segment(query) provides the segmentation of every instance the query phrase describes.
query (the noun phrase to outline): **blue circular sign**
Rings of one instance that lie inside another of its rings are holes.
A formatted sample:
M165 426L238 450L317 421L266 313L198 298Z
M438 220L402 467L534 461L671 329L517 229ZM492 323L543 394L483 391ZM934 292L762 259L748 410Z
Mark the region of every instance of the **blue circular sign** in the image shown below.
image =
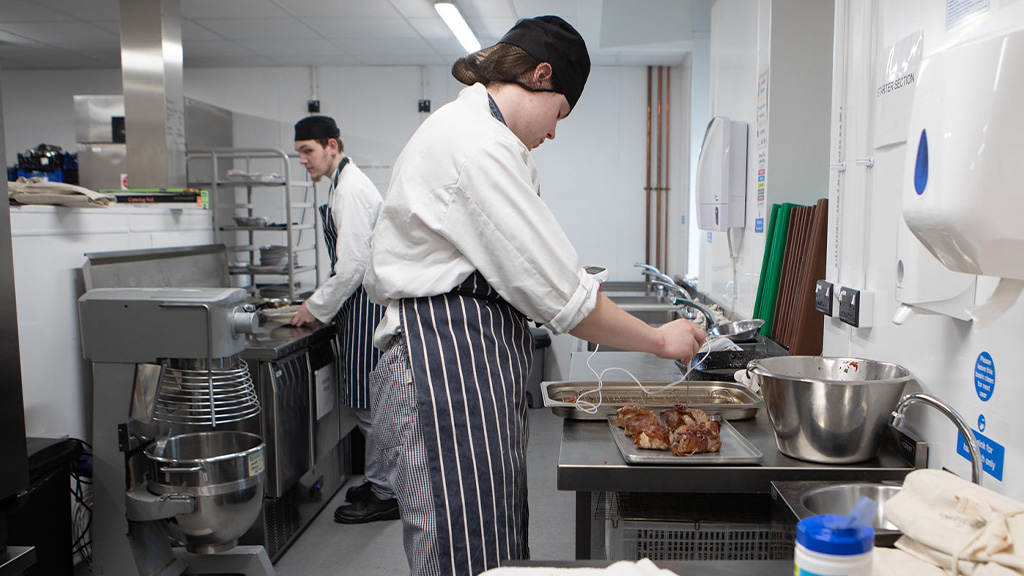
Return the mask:
M996 382L996 374L993 360L989 353L985 352L981 352L976 361L974 372L974 378L977 396L983 401L988 401L994 393L994 389Z
M979 415L978 420L978 431L980 432L984 432L986 425L986 421L984 415Z

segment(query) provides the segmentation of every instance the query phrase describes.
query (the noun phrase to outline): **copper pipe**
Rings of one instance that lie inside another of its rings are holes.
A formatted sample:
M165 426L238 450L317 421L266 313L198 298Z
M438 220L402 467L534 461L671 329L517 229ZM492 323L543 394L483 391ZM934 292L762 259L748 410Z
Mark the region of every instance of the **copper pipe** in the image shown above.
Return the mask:
M666 92L665 115L665 175L664 186L665 200L666 204L664 217L665 221L665 238L664 265L661 269L667 273L669 257L668 256L669 244L668 240L669 232L669 189L669 162L670 160L669 147L671 131L670 130L670 100L671 89L670 76L671 68L666 66Z
M656 132L657 146L656 181L657 200L656 205L656 233L655 266L660 269L664 269L661 254L662 224L662 186L661 188L662 143L662 67L658 66L657 123L657 134Z
M646 197L645 222L645 258L644 262L651 263L651 177L650 173L651 169L651 126L652 112L651 108L652 98L652 67L648 65L647 72L647 124L646 147L646 167L645 171L646 181L645 191Z

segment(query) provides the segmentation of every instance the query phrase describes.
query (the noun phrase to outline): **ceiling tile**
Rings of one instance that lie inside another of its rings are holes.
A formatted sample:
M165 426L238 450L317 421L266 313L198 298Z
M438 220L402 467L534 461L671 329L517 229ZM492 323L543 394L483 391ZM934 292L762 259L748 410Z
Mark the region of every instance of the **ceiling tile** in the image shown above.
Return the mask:
M430 53L421 53L414 55L395 56L377 55L370 55L358 58L360 64L366 66L449 66L452 61Z
M194 41L207 41L224 40L225 38L203 26L203 25L191 20L183 19L181 24L182 38L183 43Z
M118 0L34 0L35 2L49 7L62 14L85 20L120 20L120 5ZM6 9L6 4L11 0L3 0Z
M184 57L186 60L190 57L207 57L211 56L228 57L243 57L258 56L253 51L234 42L220 40L218 41L193 41L183 44Z
M405 19L395 18L329 18L321 19L307 18L302 21L313 28L322 36L326 38L410 38L418 36L418 32Z
M355 56L360 56L372 54L395 56L414 54L425 51L432 51L431 47L423 40L419 38L387 39L370 38L360 39L333 39L333 43L346 53Z
M183 64L185 68L208 68L221 67L225 68L248 67L273 67L275 64L273 60L264 56L242 56L210 55L199 58L191 57L186 53Z
M385 0L390 4L405 18L419 18L438 17L434 9L432 0Z
M431 18L420 18L408 19L409 24L418 32L421 37L428 39L442 38L446 39L450 38L454 40L454 36L440 18L435 16Z
M51 22L72 20L73 18L65 14L53 10L48 7L33 1L23 0L2 0L2 9L0 9L0 23L19 22Z
M108 31L117 35L120 37L120 20L92 20L89 22L93 25Z
M268 18L264 19L197 19L195 22L227 39L234 40L279 40L315 38L317 33L299 21L292 18Z
M298 17L312 17L335 18L343 17L362 18L393 18L399 16L398 12L385 0L271 0L286 11ZM420 0L426 3L430 0Z
M182 16L190 19L211 18L263 18L286 17L287 15L283 10L269 0L181 0L180 4Z
M472 15L481 18L502 18L511 19L515 22L517 12L514 3L509 0L462 0L455 3L466 16Z
M544 15L556 15L573 24L575 19L577 7L577 0L513 0L516 8L516 12L520 18L527 18Z
M24 22L13 25L4 25L3 28L18 35L32 39L44 44L56 46L81 45L85 43L94 43L102 45L112 42L119 43L119 36L106 30L79 22L67 21L47 23Z
M267 40L259 39L255 40L238 41L241 45L261 55L272 57L281 57L301 55L342 55L338 48L327 41L322 39L298 40Z

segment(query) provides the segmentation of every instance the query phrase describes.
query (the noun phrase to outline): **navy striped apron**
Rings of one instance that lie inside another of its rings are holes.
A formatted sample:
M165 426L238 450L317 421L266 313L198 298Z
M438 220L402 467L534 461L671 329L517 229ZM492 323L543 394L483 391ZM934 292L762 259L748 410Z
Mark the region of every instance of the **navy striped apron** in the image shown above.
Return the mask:
M417 407L428 457L441 574L474 575L497 566L500 560L529 558L526 459L528 429L525 387L533 357L533 340L526 317L500 297L477 271L450 293L437 296L401 300L402 321L417 400Z
M373 332L384 314L385 308L370 302L361 284L344 303L334 319L340 336L340 349L341 372L346 388L346 406L358 409L369 409L369 398L368 375L379 359L381 352L373 346ZM318 210L321 217L325 243L329 255L332 277L338 258L336 249L337 241L337 228L333 218L329 200L327 204L321 205ZM335 193L340 173L350 160L346 155L342 160L334 175L328 197Z

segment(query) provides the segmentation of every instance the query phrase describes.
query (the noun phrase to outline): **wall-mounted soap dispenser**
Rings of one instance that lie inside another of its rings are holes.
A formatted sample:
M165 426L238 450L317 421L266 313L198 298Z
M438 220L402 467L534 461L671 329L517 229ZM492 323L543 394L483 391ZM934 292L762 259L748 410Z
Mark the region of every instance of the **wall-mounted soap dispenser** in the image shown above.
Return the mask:
M907 143L907 169L902 197L904 219L910 230L944 266L956 272L1024 280L1024 196L1021 192L1021 169L1024 164L1024 106L1020 105L1024 89L1024 29L976 41L939 51L924 60L915 86Z
M716 231L745 227L746 178L747 166L747 124L724 117L714 117L707 126L697 166L696 189L698 209L697 224L699 229Z

